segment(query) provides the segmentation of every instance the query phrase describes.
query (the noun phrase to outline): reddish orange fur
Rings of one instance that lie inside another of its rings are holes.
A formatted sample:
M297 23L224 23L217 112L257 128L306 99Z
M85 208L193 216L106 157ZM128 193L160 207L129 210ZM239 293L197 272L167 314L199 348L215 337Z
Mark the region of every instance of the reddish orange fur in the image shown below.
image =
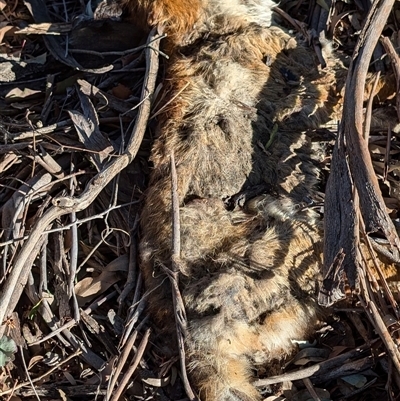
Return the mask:
M202 2L201 0L192 0L188 1L176 0L138 0L134 1L130 0L122 0L121 5L125 7L136 23L152 26L160 25L164 27L166 33L172 37L176 42L178 37L182 37L185 33L192 29L195 23L199 18Z

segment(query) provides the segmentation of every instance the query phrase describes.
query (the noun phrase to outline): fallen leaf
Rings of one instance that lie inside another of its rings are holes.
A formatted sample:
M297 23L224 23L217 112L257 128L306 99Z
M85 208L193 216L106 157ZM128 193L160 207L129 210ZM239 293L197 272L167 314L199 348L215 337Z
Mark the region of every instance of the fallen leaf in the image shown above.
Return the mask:
M169 384L170 382L170 376L163 378L143 378L142 381L147 384L154 387L163 387Z
M292 401L314 401L315 399L309 394L308 390L301 390L293 396ZM331 401L330 393L327 390L318 388L314 388L314 389L320 400L321 401Z
M0 367L4 366L10 361L14 358L14 353L16 353L17 349L16 343L10 338L6 336L3 336L0 340Z
M292 362L294 365L302 366L310 362L320 362L326 360L330 352L326 349L314 348L306 348L302 350L301 350L294 358Z
M11 31L16 29L11 25L7 25L3 26L0 25L0 43L2 43L5 36L6 36L7 32Z
M118 282L119 278L117 274L113 272L102 272L99 276L93 277L87 277L78 282L75 286L75 291L78 301L79 306L83 305L104 292L114 284Z
M38 64L43 65L46 63L47 59L47 54L46 52L34 57L30 57L25 59L24 61L29 64Z
M132 96L132 91L127 87L121 84L118 84L118 85L112 88L112 94L116 97L120 99L126 100L127 99L131 96Z
M363 375L359 374L353 374L355 375L344 376L340 379L348 383L352 386L356 388L360 388L364 386L367 382L367 378Z
M44 359L45 358L41 355L37 355L33 357L32 357L29 362L28 367L28 371L34 366L38 363Z
M25 99L29 97L42 95L42 92L38 90L35 90L27 88L21 89L17 87L9 91L5 96L5 100L9 102L14 102L20 99Z
M126 254L117 258L108 264L98 276L94 277L86 277L79 281L75 286L75 291L79 305L82 305L101 294L117 282L121 278L114 272L123 271L127 271L129 260Z

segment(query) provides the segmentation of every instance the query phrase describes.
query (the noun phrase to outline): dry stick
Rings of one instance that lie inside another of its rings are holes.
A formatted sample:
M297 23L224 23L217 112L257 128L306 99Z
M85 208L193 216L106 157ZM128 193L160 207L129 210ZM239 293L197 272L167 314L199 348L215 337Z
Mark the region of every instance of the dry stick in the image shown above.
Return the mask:
M387 212L373 167L367 144L363 137L363 99L366 76L373 51L378 41L379 36L393 7L394 0L376 0L371 8L357 44L349 69L346 85L346 91L343 109L343 126L348 148L349 161L351 173L360 198L360 207L366 226L367 232L372 232L381 229L389 241L393 252L400 250L400 242L393 224Z
M392 65L396 78L397 89L396 94L396 103L397 115L400 122L400 65L400 59L389 38L385 37L384 36L381 40L386 52L389 57L391 61Z
M301 33L303 33L305 37L309 36L307 35L306 24L303 23L293 18L287 13L285 11L278 7L274 7L274 11L284 18L297 30Z
M398 350L396 345L391 337L383 320L380 315L378 310L373 302L370 302L365 306L369 309L375 324L374 326L385 345L388 353L394 365L398 372L400 372L400 353Z
M79 273L82 268L86 263L96 252L101 245L105 242L108 237L113 231L114 230L109 230L104 236L102 235L100 240L97 242L86 256L84 259L76 269L75 274ZM78 220L74 220L75 222ZM61 227L64 228L65 226ZM78 223L75 224L78 225Z
M139 272L138 279L132 304L129 309L130 311L126 321L125 329L119 344L119 348L121 349L129 338L129 336L134 326L138 320L144 309L146 305L146 300L153 292L158 290L158 288L162 286L167 278L166 278L159 284L151 290L146 291L143 295L139 301L135 301L139 298L135 295L140 293L142 283L142 279L140 271ZM137 327L140 327L146 318L145 317Z
M379 70L374 81L373 85L366 109L366 112L364 126L364 139L367 143L369 142L370 128L372 116L372 110L373 100L375 96L377 85L379 81L381 72Z
M70 219L73 224L71 228L71 237L70 258L69 275L67 285L68 294L73 307L73 317L75 321L80 322L80 312L74 285L77 272L78 258L78 251L79 247L78 242L78 227L76 223L77 218L75 210L70 213ZM69 189L71 198L75 192L75 185L76 181L72 176L69 182ZM73 173L75 169L74 163L71 159L71 169L70 173Z
M150 334L150 329L147 329L140 343L135 356L129 368L122 379L111 401L118 401L120 398L131 377L135 371L140 361L143 356L145 349L147 345Z
M372 271L371 267L366 259L363 251L362 250L360 241L358 241L358 245L359 253L363 259L364 265L364 271L369 275L368 285L369 299L366 301L375 302L377 296L382 311L388 314L388 308L380 290L380 287L375 276ZM398 307L396 301L394 300L390 290L384 277L376 260L374 251L372 250L369 238L366 233L365 227L365 223L361 214L358 209L359 224L359 228L358 233L361 233L363 239L366 244L375 267L382 282L382 285L387 296L392 298L392 305L397 317L398 313ZM371 284L375 290L372 293L371 289Z
M42 401L41 400L39 396L36 391L34 384L31 379L30 374L28 370L24 356L24 351L22 346L19 347L22 361L25 372L28 378L29 383L38 401Z
M137 322L140 316L143 312L145 308L146 304L144 297L142 297L142 299L135 306L135 304L131 306L129 316L128 315L126 326L121 339L120 338L119 348L121 348L125 346L126 341L127 341L134 326Z
M42 381L48 376L63 365L65 364L75 357L79 356L81 352L82 351L78 350L72 354L58 364L42 375L30 381L22 383L16 386L11 389L1 392L0 393L0 397L20 389L27 386L30 386L31 383L41 382Z
M358 268L361 273L363 274L359 275L361 281L362 279L363 281L361 284L364 289L363 295L363 299L367 302L376 302L376 296L383 311L387 306L382 298L380 288L378 283L374 275L369 266L362 249L360 244L358 244L358 252L361 256L361 259L363 263L363 269L360 265ZM367 279L367 274L368 276L368 282Z
M78 240L78 228L77 224L74 224L71 229L71 237L70 260L70 264L68 286L69 296L72 300L73 310L73 317L75 321L79 322L80 318L80 314L79 307L74 284L77 272L78 256L78 247L79 249ZM71 212L70 217L72 223L76 223L76 212Z
M363 345L363 346L327 360L323 362L296 371L285 373L284 374L263 379L259 379L253 382L253 385L257 387L262 387L283 382L290 381L301 380L307 378L318 378L317 374L324 375L330 372L334 372L337 368L342 368L347 365L347 361L358 356L367 350L370 350L370 345ZM378 340L375 340L370 343L374 343ZM369 356L365 357L369 359ZM351 364L354 362L348 362Z
M137 279L137 268L136 264L137 254L137 248L136 243L133 239L138 226L139 220L139 215L136 215L133 225L132 229L130 230L131 242L129 253L129 257L128 274L127 279L122 292L116 301L121 305L129 294L130 294L135 286Z
M369 237L371 244L372 247L378 254L382 255L386 258L392 263L398 265L400 264L400 260L399 258L395 258L394 255L389 252L383 244L387 245L387 242L382 242L377 238Z
M172 185L171 189L172 207L172 215L173 221L172 225L173 239L172 266L172 272L168 272L172 288L172 292L174 308L178 346L183 384L187 395L191 401L197 399L190 385L187 375L185 357L184 338L187 334L187 325L186 314L182 297L180 293L178 281L179 280L181 243L180 242L180 222L179 205L178 182L174 154L173 150L171 153L171 177Z
M14 391L16 387L18 384L18 379L16 379L12 389L11 388L11 392L10 392L8 397L6 401L10 401L11 399L11 397L12 399L14 395Z
M35 135L37 140L37 136L46 135L52 133L57 130L61 128L67 128L72 124L72 120L70 119L66 119L68 120L61 121L57 123L41 128L39 128L33 131L33 130L18 133L14 134L10 134L10 136L13 141L18 140L28 139L33 137Z
M151 95L154 91L158 69L158 57L157 48L160 42L154 39L160 36L154 28L149 35L149 41L153 41L152 49L146 47L146 73L142 89L141 99L145 99L140 105L136 122L129 142L123 154L108 164L92 179L79 197L59 197L53 200L53 205L35 224L28 239L23 246L5 283L0 296L0 324L14 309L20 297L28 278L32 263L39 251L35 248L43 232L54 220L72 212L78 212L87 208L110 181L134 159L142 141L150 112L151 102ZM0 329L0 339L4 331L4 324Z
M31 142L21 142L23 143L1 144L0 147L0 154L2 155L13 152L16 152L21 149L28 148L31 144ZM1 125L0 127L0 132L1 130Z
M389 170L389 165L391 158L390 154L391 144L391 128L389 125L387 131L387 137L385 153L384 160L383 179L385 181L387 181L387 177Z
M363 236L366 243L373 262L375 268L379 276L383 290L389 300L397 319L400 319L400 313L399 306L395 299L383 273L381 268L378 262L369 237L363 231Z
M105 401L108 401L112 395L112 391L114 390L115 385L124 366L131 350L134 346L135 341L137 337L137 335L140 331L145 325L149 319L149 316L145 316L144 318L136 328L134 332L130 336L129 340L121 347L117 347L122 351L119 356L114 363L113 369L111 373L105 397Z
M316 392L316 391L313 386L311 381L309 378L305 378L304 377L303 382L306 387L306 388L313 399L315 401L321 401L321 399Z
M370 346L370 335L367 330L363 323L359 313L355 311L350 311L346 313L346 315L355 327L358 332L361 336L366 344Z
M48 284L47 265L48 267L47 258L47 251L48 239L48 235L46 235L45 238L44 242L41 248L40 264L39 269L40 267L40 277L38 289L40 295L41 297L43 293L48 291Z
M362 292L359 296L359 300L372 324L385 345L391 361L396 368L399 373L400 371L400 354L389 333L384 322L379 313L373 301L369 298L367 284L365 277L361 271L360 277L361 289L364 293L366 300L361 297Z
M130 352L133 347L137 337L138 332L136 329L132 334L129 340L125 345L123 350L117 361L117 364L114 371L111 374L111 378L108 385L107 389L107 393L105 397L105 401L109 401L113 391L116 383L121 372L125 364Z
M68 385L67 384L54 386L54 384L43 384L37 387L37 391L40 396L45 397L45 400L53 400L55 399L60 400L60 393L65 394L65 399L68 400L79 398L77 399L96 400L101 400L101 396L105 395L105 387L102 385L97 384L97 385L86 384ZM21 399L30 400L32 396L32 391L28 389L22 389L18 394Z

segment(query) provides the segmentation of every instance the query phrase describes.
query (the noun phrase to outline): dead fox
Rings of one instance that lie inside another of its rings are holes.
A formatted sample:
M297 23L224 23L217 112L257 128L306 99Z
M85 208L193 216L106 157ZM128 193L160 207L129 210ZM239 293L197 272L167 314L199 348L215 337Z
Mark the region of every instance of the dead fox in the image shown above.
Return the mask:
M162 24L167 35L166 48L171 60L167 64L165 111L159 122L159 132L153 147L151 159L153 167L141 219L140 263L150 295L149 307L158 325L170 334L175 332L170 285L163 267L171 268L172 221L170 156L173 149L176 162L181 228L181 266L180 284L188 320L187 353L190 375L201 399L205 401L252 401L262 399L252 383L252 367L282 358L293 350L292 339L304 339L313 329L321 314L316 300L322 262L322 222L318 211L311 207L319 198L320 163L324 157L323 148L304 133L307 128L316 127L332 118L340 98L337 82L338 66L328 56L325 69L318 68L315 52L299 39L272 23L274 2L266 0L123 0L136 22L145 21L150 25Z

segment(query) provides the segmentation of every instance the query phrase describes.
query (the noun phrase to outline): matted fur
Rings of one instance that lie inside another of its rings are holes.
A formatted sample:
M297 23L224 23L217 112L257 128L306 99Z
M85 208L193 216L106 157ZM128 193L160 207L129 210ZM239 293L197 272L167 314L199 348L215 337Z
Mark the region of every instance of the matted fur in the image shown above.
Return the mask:
M170 155L174 149L177 168L182 244L181 288L188 318L187 352L191 378L203 401L238 401L259 400L260 396L251 383L251 367L255 364L266 364L273 359L281 358L293 349L291 340L304 338L312 331L320 312L315 301L321 264L321 224L319 215L308 206L315 199L318 182L318 165L324 153L304 134L304 130L328 121L339 98L336 88L335 66L329 58L326 70L319 69L312 49L277 26L271 26L271 0L193 0L124 0L134 18L146 16L149 24L162 23L168 35L166 47L170 53L166 81L167 107L159 123L159 135L154 144L151 159L154 165L141 219L140 263L149 295L149 307L158 325L172 338L175 329L170 286L161 266L170 267L172 241Z

